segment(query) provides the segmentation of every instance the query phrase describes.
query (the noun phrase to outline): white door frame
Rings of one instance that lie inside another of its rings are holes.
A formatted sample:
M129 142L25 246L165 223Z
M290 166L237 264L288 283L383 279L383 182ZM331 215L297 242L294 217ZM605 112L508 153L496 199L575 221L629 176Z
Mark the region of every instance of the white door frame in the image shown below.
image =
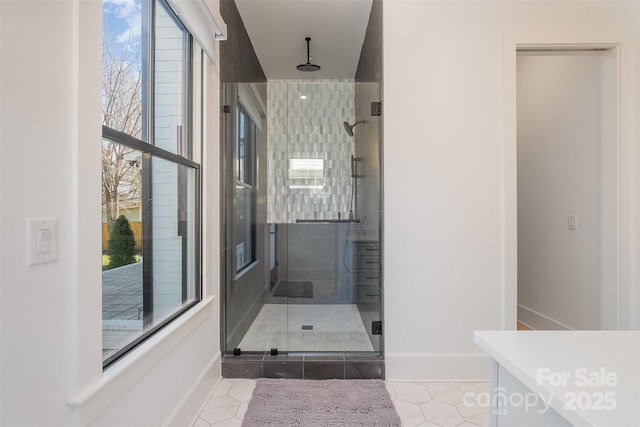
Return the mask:
M634 104L635 87L633 77L622 65L622 57L627 61L624 65L631 64L637 59L628 47L632 43L555 43L548 41L538 43L524 42L516 36L503 35L502 139L504 143L504 272L503 290L504 308L502 319L504 330L515 330L517 319L517 140L516 58L518 50L569 50L606 49L603 78L616 83L603 92L602 141L602 208L601 307L601 329L633 329L638 327L636 308L636 285L633 281L636 252L638 241L634 234L637 211L635 191L639 186L636 172L634 114L638 112Z

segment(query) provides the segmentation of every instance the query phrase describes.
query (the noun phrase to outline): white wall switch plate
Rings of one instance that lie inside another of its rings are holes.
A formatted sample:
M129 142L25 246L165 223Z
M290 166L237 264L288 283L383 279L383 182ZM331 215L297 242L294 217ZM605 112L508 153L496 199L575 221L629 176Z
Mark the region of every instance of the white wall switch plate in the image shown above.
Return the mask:
M28 265L33 265L55 261L57 258L57 218L39 218L37 219L28 219L27 239L28 257Z
M578 223L577 216L575 215L571 215L569 216L568 217L568 229L571 230L577 230L578 228Z

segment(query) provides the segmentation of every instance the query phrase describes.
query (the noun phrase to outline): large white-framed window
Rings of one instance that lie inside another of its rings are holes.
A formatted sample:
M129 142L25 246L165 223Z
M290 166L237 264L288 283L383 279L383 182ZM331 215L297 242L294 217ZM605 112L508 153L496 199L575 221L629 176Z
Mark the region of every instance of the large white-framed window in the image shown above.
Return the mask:
M103 130L102 134L103 272L102 288L103 316L103 364L106 368L147 338L199 302L201 298L201 196L200 139L193 139L194 122L201 123L201 118L193 116L193 102L201 100L202 87L194 88L194 81L200 82L204 58L199 45L164 0L133 0L127 1L103 0L104 31L103 54Z

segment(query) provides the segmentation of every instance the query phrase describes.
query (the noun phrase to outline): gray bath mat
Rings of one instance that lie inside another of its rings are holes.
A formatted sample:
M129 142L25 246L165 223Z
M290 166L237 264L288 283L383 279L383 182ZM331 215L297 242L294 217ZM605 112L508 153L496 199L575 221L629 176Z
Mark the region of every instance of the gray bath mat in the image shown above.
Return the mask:
M258 379L243 422L243 427L264 426L401 426L400 419L382 380L302 380L280 379Z
M313 285L311 281L292 281L282 280L277 284L273 294L274 297L305 298L313 298Z

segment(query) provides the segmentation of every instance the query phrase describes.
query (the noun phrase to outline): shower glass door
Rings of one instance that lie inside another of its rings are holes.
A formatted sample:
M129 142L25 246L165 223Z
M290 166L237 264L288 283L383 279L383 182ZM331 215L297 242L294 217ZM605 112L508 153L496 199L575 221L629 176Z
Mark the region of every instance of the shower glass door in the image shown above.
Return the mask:
M358 134L369 120L355 128L353 137L346 130L345 121L349 126L362 119L356 115L356 83L347 81L301 81L269 82L269 193L268 201L269 221L277 224L276 236L278 260L277 282L273 291L274 300L285 305L287 331L286 350L290 352L363 352L380 351L379 339L371 334L371 321L380 320L379 252L376 238L368 242L364 235L366 221L358 207L358 192L363 190L360 174L363 170L364 158L356 155ZM376 134L378 142L379 126L371 122ZM369 281L369 287L362 287L362 281Z
M380 99L377 84L348 81L297 81L260 83L227 83L223 85L223 124L222 171L224 186L223 295L224 353L261 353L277 348L279 354L309 352L381 352L381 336L375 333L376 323L381 321L382 290L380 284L380 117L371 116L371 103Z

